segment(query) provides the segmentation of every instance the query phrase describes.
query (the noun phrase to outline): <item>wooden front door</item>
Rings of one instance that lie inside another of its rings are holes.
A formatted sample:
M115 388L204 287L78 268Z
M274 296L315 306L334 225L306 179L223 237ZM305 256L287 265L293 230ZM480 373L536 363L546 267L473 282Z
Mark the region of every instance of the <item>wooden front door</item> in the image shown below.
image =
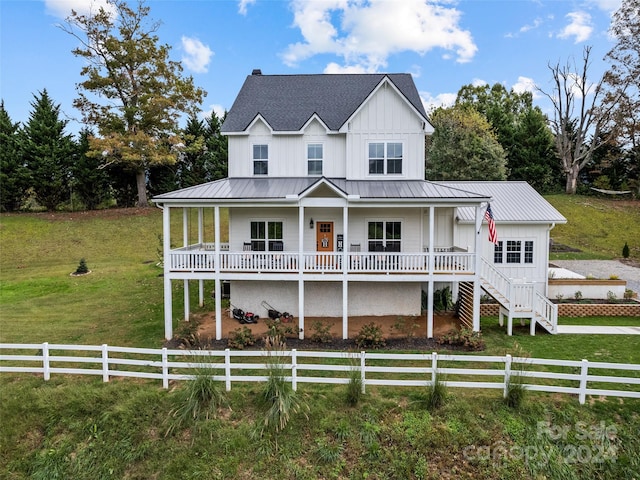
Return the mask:
M334 246L333 222L317 222L316 234L317 248L317 252L334 252Z

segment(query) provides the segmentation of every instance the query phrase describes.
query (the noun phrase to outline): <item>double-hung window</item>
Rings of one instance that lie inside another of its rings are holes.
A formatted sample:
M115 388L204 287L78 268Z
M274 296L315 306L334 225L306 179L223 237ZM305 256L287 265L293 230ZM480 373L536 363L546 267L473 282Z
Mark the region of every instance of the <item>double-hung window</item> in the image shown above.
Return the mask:
M253 221L250 223L251 247L252 251L283 251L283 221Z
M307 154L308 176L321 176L323 173L323 144L307 144Z
M369 175L398 174L402 174L403 152L403 144L398 142L373 142L369 144L368 158L369 164Z
M370 252L385 251L399 252L401 245L401 222L397 221L370 221L368 224L368 249Z
M268 145L264 144L254 144L253 147L253 175L268 175L268 167L269 151Z
M534 242L530 240L507 240L505 241L499 241L494 247L494 263L521 264L533 264L533 257L534 251L533 246Z

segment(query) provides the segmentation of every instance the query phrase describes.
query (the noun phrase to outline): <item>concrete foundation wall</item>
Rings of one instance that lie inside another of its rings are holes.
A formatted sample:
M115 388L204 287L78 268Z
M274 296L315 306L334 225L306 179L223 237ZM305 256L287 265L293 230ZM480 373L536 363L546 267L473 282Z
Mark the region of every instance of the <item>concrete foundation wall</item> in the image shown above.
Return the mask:
M421 288L419 283L406 283L350 282L348 286L348 316L421 315ZM273 282L249 281L232 281L230 288L232 305L247 310L266 318L268 311L260 304L265 301L281 312L286 311L298 317L298 283L285 281ZM342 316L342 282L305 282L305 316L313 317L317 316L338 317Z

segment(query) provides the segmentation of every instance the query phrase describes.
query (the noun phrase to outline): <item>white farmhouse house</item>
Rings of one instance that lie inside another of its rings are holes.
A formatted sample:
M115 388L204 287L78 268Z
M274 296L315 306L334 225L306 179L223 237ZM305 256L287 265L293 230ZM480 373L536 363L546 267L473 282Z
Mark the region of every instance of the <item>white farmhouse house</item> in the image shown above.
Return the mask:
M199 280L201 303L204 280L214 280L216 338L221 339L223 285L229 285L231 304L265 316L265 303L297 317L301 339L305 332L305 316L342 317L343 337L347 339L349 317L364 315L421 315L423 295L427 301L427 337L433 337L434 292L448 286L459 301L462 321L477 331L480 327L480 298L483 290L501 302L501 314L509 318L509 334L513 318L530 318L532 334L537 323L554 333L557 315L554 306L546 299L549 229L566 220L525 182L425 182L425 139L433 130L410 74L264 75L256 69L244 83L221 129L229 141L229 178L155 196L153 200L163 211L165 336L171 339L173 316L172 284L184 282L185 318L189 315L189 280ZM491 202L500 241L495 245L489 242L484 214ZM228 213L228 229L222 230L221 218ZM181 239L182 246L173 247L171 236Z

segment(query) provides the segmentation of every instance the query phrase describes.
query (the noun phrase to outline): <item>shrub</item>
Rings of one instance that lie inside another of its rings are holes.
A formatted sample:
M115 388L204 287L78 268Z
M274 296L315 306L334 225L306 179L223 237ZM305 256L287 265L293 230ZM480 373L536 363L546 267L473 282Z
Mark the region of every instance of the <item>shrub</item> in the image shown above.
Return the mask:
M308 408L293 389L285 374L284 361L280 354L286 347L284 340L280 337L267 336L265 340L265 351L267 355L267 361L266 366L268 378L261 396L263 405L266 409L261 432L266 430L276 434L283 430L287 425L292 415Z
M454 330L436 339L437 343L443 345L461 346L470 351L477 351L485 349L485 343L480 332L475 332L471 329L467 327L464 327L459 330Z
M362 389L363 385L360 367L358 364L359 357L354 355L352 358L352 363L349 375L349 382L347 386L345 398L346 402L349 406L354 406L358 404L363 394Z
M88 267L84 258L81 258L79 264L74 273L76 275L80 275L89 273L89 271Z
M441 407L445 402L448 395L446 385L442 382L440 378L440 374L436 373L435 379L429 387L426 399L427 409L433 410Z
M414 317L407 319L402 317L398 317L397 321L391 326L392 330L396 331L402 336L409 338L413 338L415 335L415 331L419 328L419 324L416 323Z
M312 341L320 343L328 343L332 340L332 336L330 331L331 325L327 323L324 323L316 319L311 328L312 332L310 339Z
M355 342L358 348L364 349L369 348L377 348L384 347L386 343L382 333L382 330L380 326L372 322L368 324L364 325L356 337Z
M201 420L207 420L216 416L218 409L226 403L226 397L222 386L222 382L214 380L214 368L211 366L200 366L194 370L194 379L189 381L184 389L181 390L178 399L179 405L170 412L172 420L166 433L167 436L175 429L181 428L187 424ZM194 362L202 362L202 358L194 358Z
M522 362L515 363L515 368L512 367L511 373L507 382L505 396L504 400L506 405L511 408L518 409L524 401L527 393L524 383L525 378L523 374L525 372L528 361L526 363ZM513 357L521 359L526 359L530 356L528 352L526 352L517 342L514 344Z
M245 326L234 330L230 333L228 340L228 347L238 349L244 349L245 347L254 345L256 340L252 332L248 327Z
M617 299L617 297L614 292L610 291L608 291L607 294L607 301L610 303L615 303Z
M630 300L632 299L634 295L634 291L630 289L626 288L623 297L626 300Z
M625 243L622 250L622 254L623 258L629 258L630 252L630 250L627 242L625 242Z
M574 297L576 301L580 301L583 297L583 296L582 292L578 290L578 291L575 292Z
M268 319L264 321L267 326L268 330L267 336L272 337L278 337L284 341L285 338L296 338L298 331L297 327L292 324L282 322L278 319Z

